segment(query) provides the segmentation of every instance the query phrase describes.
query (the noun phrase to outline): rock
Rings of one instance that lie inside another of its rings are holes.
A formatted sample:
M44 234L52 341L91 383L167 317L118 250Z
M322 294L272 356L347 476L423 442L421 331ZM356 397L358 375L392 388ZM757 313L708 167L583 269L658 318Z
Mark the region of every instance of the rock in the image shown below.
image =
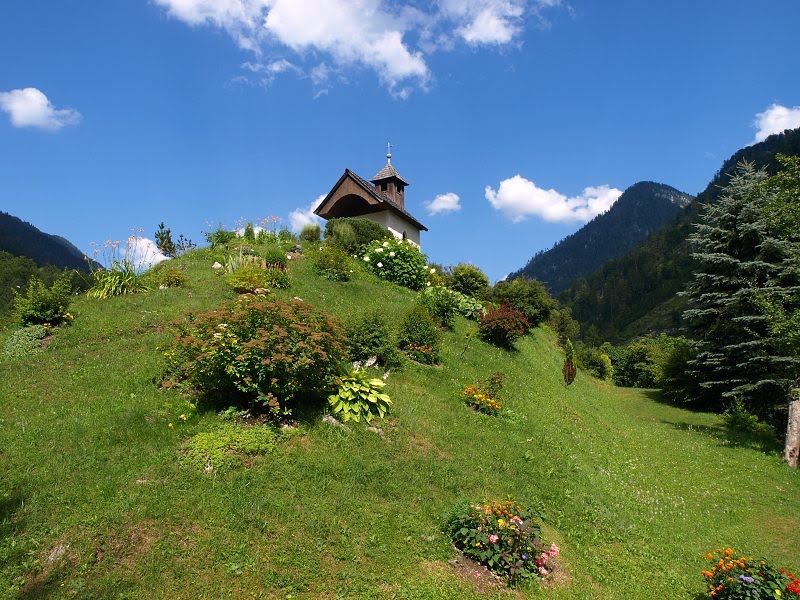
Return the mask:
M350 429L331 415L325 415L322 419L322 421L330 425L341 429L345 431L350 431Z
M213 269L218 270L224 267L223 266L223 265L218 262L215 261L212 266Z
M366 428L368 429L366 430L373 432L377 434L382 438L384 437L384 433L382 429L381 429L377 427L371 426Z

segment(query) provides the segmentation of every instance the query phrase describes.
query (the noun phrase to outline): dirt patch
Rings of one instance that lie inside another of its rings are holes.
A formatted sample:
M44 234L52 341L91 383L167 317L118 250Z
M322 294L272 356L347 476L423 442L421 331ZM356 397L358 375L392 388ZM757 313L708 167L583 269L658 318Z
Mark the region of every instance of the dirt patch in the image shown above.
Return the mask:
M453 573L460 579L468 583L477 593L482 595L495 594L499 591L508 589L504 581L481 564L469 558L459 554L456 559L447 561Z
M445 460L450 458L450 455L439 448L429 439L419 434L410 431L408 438L408 446L411 451L418 454L429 455L435 455L440 459Z
M97 562L108 560L117 565L131 567L137 563L139 559L148 554L154 544L160 537L160 529L155 521L148 520L129 525L118 532L109 532L109 536L96 545L94 553Z
M43 596L48 585L53 585L52 580L57 580L56 571L60 570L65 571L75 566L78 561L78 556L71 548L69 543L62 541L55 544L42 558L42 569L27 576L24 583L19 592L21 598L37 598Z

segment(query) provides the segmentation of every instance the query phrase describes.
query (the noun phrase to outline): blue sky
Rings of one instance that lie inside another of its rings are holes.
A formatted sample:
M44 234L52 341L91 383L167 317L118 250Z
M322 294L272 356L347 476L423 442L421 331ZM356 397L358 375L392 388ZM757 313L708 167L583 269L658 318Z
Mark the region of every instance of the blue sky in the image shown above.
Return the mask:
M536 251L548 248L610 206L622 190L640 180L660 181L692 194L702 190L726 157L767 133L800 126L800 80L798 76L800 5L796 0L671 2L560 0L151 0L57 1L4 0L0 16L0 209L66 238L89 254L92 242L126 238L134 226L151 238L159 222L197 241L214 226L278 215L286 226L303 223L311 206L349 168L369 179L385 164L386 142L392 142L393 164L409 184L405 207L429 228L421 242L430 260L445 264L467 261L478 265L494 280L522 266Z

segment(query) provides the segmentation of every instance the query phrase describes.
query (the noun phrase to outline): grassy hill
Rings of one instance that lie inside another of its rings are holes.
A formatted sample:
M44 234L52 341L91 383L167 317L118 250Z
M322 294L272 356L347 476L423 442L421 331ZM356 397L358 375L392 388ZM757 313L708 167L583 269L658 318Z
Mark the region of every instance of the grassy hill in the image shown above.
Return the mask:
M43 353L0 363L0 598L444 598L691 598L703 590L701 555L723 545L765 556L779 566L800 570L800 475L784 466L774 447L755 440L730 437L717 416L681 410L660 402L656 392L615 388L583 374L567 389L561 379L562 357L550 332L540 329L518 342L518 351L507 352L466 336L476 325L463 319L445 337L441 368L408 363L389 378L386 389L395 403L381 435L354 424L348 432L321 421L322 409L299 415L299 427L279 440L274 451L238 469L208 475L179 461L183 446L190 436L219 428L222 417L211 411L192 413L180 392L156 385L164 364L160 349L171 339L168 323L185 311L210 309L234 294L212 270L213 252L203 248L175 260L188 273L188 286L102 301L79 297L71 308L75 323L60 330ZM516 591L489 588L450 566L456 553L441 531L442 518L457 501L510 498L542 514L544 536L561 547L560 568L550 583ZM346 320L367 309L378 308L395 324L416 294L358 271L353 282L335 283L318 278L305 258L290 263L291 289L275 293L286 298L299 297ZM494 418L468 410L458 397L464 386L497 370L506 373L506 415Z

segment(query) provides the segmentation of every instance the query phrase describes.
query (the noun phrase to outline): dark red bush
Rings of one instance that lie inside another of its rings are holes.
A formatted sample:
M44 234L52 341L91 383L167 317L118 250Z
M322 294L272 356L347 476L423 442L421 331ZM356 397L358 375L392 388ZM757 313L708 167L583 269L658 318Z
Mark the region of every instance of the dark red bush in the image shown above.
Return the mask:
M496 309L489 310L484 316L479 319L479 335L483 340L503 348L512 349L515 341L527 333L530 328L529 323L522 312L508 306L503 305Z

